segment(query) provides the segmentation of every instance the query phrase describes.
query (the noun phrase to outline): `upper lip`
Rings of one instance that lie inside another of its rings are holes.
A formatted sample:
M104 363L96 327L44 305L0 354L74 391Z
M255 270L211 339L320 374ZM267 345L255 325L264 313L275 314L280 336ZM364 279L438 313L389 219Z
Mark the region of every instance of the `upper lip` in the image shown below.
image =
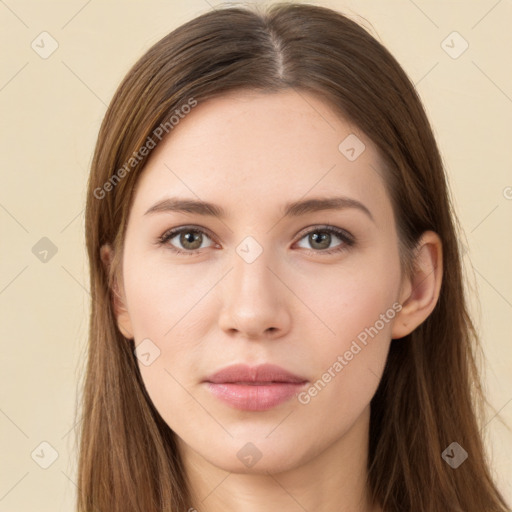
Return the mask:
M274 382L287 383L302 383L307 382L307 379L296 375L276 365L270 364L263 364L256 366L252 366L241 364L236 364L224 368L205 379L206 382L215 383L259 383L266 384Z

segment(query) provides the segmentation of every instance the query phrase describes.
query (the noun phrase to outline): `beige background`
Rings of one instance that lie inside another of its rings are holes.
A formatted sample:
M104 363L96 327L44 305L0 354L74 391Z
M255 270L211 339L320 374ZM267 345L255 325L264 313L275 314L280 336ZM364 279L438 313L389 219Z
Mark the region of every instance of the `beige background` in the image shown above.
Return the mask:
M2 52L0 79L2 185L0 191L1 254L0 299L1 320L0 463L0 511L72 511L76 492L76 459L74 421L78 374L84 360L89 310L88 273L83 234L86 181L98 128L114 90L130 66L150 46L178 25L221 4L210 0L178 1L28 1L0 0L0 33ZM465 258L476 318L482 336L486 365L485 384L490 402L512 426L512 341L509 328L512 315L512 155L511 151L512 91L512 5L510 0L454 1L353 1L316 2L358 18L396 57L417 86L435 130L445 162L457 212L464 227L468 251ZM512 435L491 412L484 430L495 476L506 497L512 504ZM58 250L43 263L31 250L43 236L48 237ZM47 59L39 55L52 49L50 36L59 46ZM457 59L449 55L463 48L463 39L470 45ZM54 449L59 457L45 470L39 464L49 464ZM451 50L441 44L455 30L461 35L448 38Z

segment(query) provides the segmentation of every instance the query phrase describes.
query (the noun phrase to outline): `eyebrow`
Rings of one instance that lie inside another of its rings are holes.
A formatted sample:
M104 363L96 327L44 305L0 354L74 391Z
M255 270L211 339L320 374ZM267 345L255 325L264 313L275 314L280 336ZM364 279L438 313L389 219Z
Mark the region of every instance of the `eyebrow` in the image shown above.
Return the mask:
M344 196L335 196L337 197L317 198L304 199L286 203L281 210L284 217L295 217L319 211L331 210L356 209L364 213L375 223L375 219L369 209L362 203L354 199ZM194 214L206 216L211 216L223 219L227 217L226 211L218 205L209 202L183 198L174 197L170 197L159 201L149 208L144 215L160 212L177 212Z

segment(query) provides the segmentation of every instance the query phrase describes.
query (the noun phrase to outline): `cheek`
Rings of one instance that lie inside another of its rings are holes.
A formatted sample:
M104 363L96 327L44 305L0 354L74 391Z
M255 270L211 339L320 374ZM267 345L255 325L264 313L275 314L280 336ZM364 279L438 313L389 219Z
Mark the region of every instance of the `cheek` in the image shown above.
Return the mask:
M207 293L216 281L214 276L200 277L192 265L168 265L161 257L159 261L133 251L126 262L124 280L127 305L133 330L141 375L150 396L159 411L173 409L175 404L179 404L180 409L194 406L194 401L185 390L195 385L198 377L194 371L198 361L204 360L203 332L207 310L209 305ZM150 354L145 357L138 354Z
M350 267L341 267L336 271L334 267L315 274L314 288L309 280L301 282L303 296L307 298L307 305L322 319L322 324L312 316L309 325L317 324L322 333L312 356L316 370L316 380L303 397L302 403L307 406L331 409L334 403L333 415L340 420L358 414L370 401L376 390L384 368L391 340L391 329L400 306L396 300L399 289L400 270L398 260L379 254L363 264L357 263Z
M196 308L202 309L201 299L212 285L207 277L203 279L198 276L198 272L193 265L178 265L166 264L164 258L149 258L132 255L128 263L130 271L125 273L124 277L127 306L130 316L136 341L148 337L153 337L163 342L168 339L175 338L177 333L182 331L184 325L189 324Z
M318 324L318 334L325 340L331 340L337 349L342 349L367 328L379 321L378 329L390 334L392 322L396 312L392 307L398 295L400 282L400 271L398 257L390 252L386 253L384 250L359 256L357 255L338 265L327 265L315 268L314 273L309 269L302 269L298 276L289 277L294 284L293 290L296 295L301 298L312 314L304 314L304 319L309 325ZM381 315L386 315L385 323L380 322Z
M195 319L202 306L200 299L206 293L195 285L190 271L182 272L180 268L168 268L164 265L153 265L141 260L139 265L134 258L131 268L137 270L126 276L125 289L138 359L138 365L144 385L156 409L169 425L173 427L180 423L177 417L188 418L198 416L197 403L188 391L196 384L197 376L194 371L195 363L201 360L201 339L190 320Z

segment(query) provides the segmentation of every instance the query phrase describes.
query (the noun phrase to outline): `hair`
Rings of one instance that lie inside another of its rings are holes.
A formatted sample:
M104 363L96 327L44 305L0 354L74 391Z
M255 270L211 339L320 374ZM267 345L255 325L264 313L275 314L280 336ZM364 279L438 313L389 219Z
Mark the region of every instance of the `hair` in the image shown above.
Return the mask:
M101 124L90 171L86 204L85 234L90 268L91 304L87 361L83 386L79 451L77 508L80 512L185 511L193 504L173 431L159 415L145 389L134 353L134 340L127 340L118 329L113 304L116 297L115 279L120 275L125 229L137 182L151 153L140 148L157 146L162 125L171 137L168 119L192 100L200 103L238 90L270 93L289 90L317 95L344 119L355 125L376 144L383 163L381 173L391 201L399 240L401 271L411 276L418 241L425 230L435 231L442 239L444 273L438 302L429 317L404 339L392 340L382 379L371 403L368 467L368 484L373 500L386 511L458 512L507 511L508 507L492 479L480 430L486 402L476 359L482 349L468 309L459 236L460 227L450 197L443 164L428 118L413 84L389 51L359 24L336 11L320 6L284 2L264 7L249 6L225 7L207 12L183 24L154 44L132 67L116 91ZM455 440L470 456L455 470L440 455ZM108 242L114 248L114 259L107 267L101 260L100 247Z

